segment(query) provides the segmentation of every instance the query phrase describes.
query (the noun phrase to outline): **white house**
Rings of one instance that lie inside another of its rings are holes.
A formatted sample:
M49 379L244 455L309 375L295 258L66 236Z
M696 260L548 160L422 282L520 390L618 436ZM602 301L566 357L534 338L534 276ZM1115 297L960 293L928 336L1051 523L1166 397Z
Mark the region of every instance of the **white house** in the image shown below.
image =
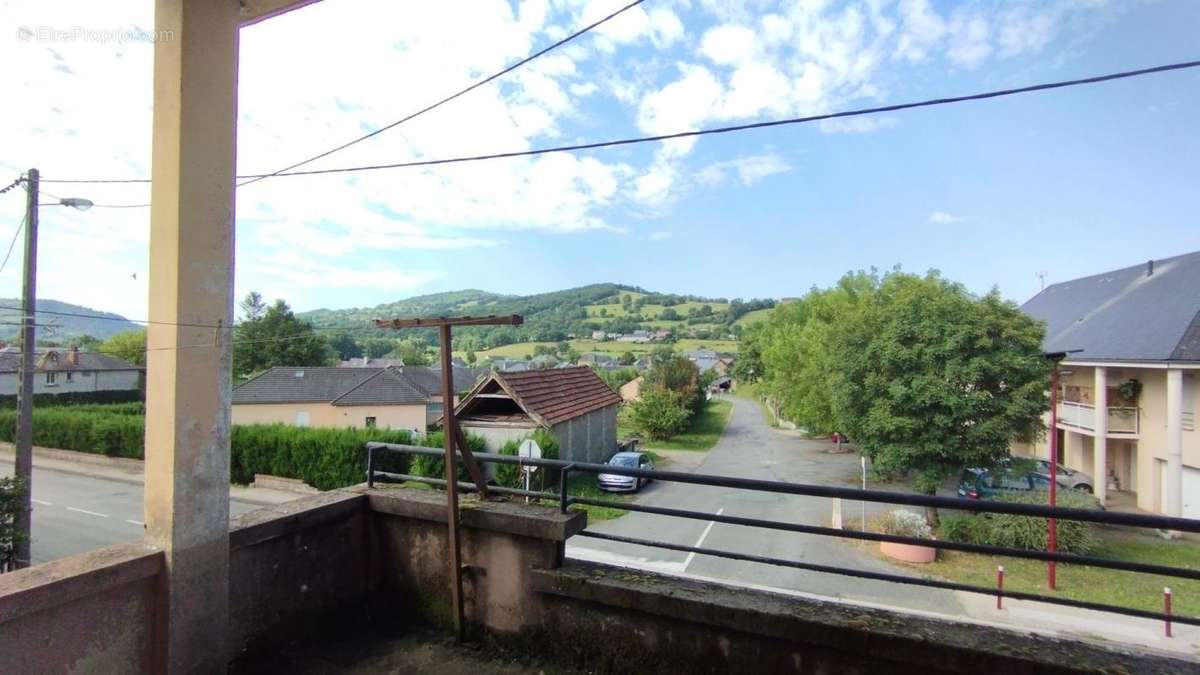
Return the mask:
M105 354L81 351L73 347L69 349L39 349L35 351L34 393L58 394L81 392L114 391L138 391L142 367ZM19 348L7 347L0 350L0 395L14 395L18 393L21 353Z

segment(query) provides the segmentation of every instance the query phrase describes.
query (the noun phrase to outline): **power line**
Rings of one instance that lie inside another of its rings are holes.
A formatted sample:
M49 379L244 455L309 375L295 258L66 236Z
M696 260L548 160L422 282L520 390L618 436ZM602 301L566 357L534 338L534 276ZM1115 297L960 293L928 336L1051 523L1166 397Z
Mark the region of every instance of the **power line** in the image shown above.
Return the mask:
M248 185L266 178L275 176L328 156L371 138L433 110L505 75L546 54L572 41L630 9L642 4L645 0L635 0L570 35L530 55L475 83L415 112L364 135L271 173L253 176L241 183L237 187Z
M2 262L0 262L0 272L2 272L7 265L21 232L27 223L28 217L28 212L22 218L21 222L14 234L9 246L6 254Z
M125 322L129 323L163 325L203 328L232 328L228 325L176 322L170 322L134 319L96 315L74 312L67 312L44 309L34 309L35 314L44 314L92 319L97 320ZM7 310L21 312L22 308L0 305L0 310Z
M1185 69L1200 67L1200 61L1189 61L1103 75L958 96L843 111L831 113L656 135L560 146L528 150L371 165L238 176L238 180L285 176L321 175L389 169L430 166L596 149L791 125L937 106L1099 83ZM62 183L147 183L149 179L43 179L43 182Z
M99 204L94 202L87 208L114 208L118 209L127 208L147 208L152 205L148 203L136 204ZM63 198L43 190L39 189L39 192L54 199L57 199L61 202Z

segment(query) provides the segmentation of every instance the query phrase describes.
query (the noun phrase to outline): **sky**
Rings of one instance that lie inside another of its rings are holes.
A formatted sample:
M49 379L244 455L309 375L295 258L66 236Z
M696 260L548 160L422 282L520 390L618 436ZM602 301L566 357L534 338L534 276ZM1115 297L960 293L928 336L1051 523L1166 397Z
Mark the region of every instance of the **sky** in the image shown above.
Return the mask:
M741 298L795 296L858 268L937 270L979 294L994 288L1021 303L1049 283L1200 249L1200 69L1077 88L897 113L618 148L424 168L263 180L237 190L236 288L286 300L297 310L370 306L419 294L468 288L524 295L603 281L635 285L655 291ZM585 36L422 117L305 167L325 168L520 150L831 112L1075 78L1200 58L1200 3L1122 0L765 2L649 0ZM241 30L237 170L241 175L273 171L378 128L476 81L611 12L625 0L325 1ZM152 119L153 5L152 1L0 1L0 92L0 184L35 166L45 178L148 178ZM39 295L136 317L147 316L149 211L143 208L94 208L85 212L50 206L41 209ZM148 185L46 185L47 197L83 197L108 205L146 203ZM24 212L24 193L0 194L0 248L11 240ZM0 298L20 294L20 245L0 274Z

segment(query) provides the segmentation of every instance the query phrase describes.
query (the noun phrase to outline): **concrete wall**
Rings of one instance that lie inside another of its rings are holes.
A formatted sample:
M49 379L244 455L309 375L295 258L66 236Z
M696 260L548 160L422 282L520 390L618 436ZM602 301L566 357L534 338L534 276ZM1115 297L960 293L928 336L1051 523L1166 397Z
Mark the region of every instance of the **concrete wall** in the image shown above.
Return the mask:
M554 426L551 430L560 445L560 459L586 462L603 463L616 452L617 404L572 419Z
M47 385L45 372L36 372L34 376L34 392L39 393L58 394L72 392L83 392L117 390L135 390L139 389L140 371L79 371L72 373L72 379L68 381L66 372L55 371L55 384ZM0 395L14 395L18 393L19 378L17 373L0 373Z
M377 428L414 429L424 433L427 427L425 404L358 406L334 406L326 402L310 403L260 404L236 404L232 406L232 424L278 424L297 425L298 413L307 413L309 418L308 426L341 428L350 427L364 428L366 417L375 417Z
M163 554L158 550L139 542L110 547L0 575L0 671L7 673L126 673L151 672L156 636L154 616L159 578L163 569Z

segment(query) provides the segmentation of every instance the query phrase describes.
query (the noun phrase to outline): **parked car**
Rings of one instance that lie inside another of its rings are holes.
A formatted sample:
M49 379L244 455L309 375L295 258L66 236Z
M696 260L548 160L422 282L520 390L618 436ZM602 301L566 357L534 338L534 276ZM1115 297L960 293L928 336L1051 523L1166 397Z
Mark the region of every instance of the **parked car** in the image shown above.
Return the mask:
M1071 469L1061 464L1057 464L1057 482L1061 486L1089 493L1093 493L1094 480L1092 476L1084 472ZM1035 471L1048 481L1050 476L1050 469L1051 463L1047 460L1037 458Z
M1006 493L1049 489L1049 479L1035 472L1021 473L1000 469L996 471L978 468L966 468L962 472L957 490L958 496L973 499L995 499Z
M621 491L630 492L637 491L652 479L624 475L600 473L597 480L599 488L603 490L617 492ZM641 452L626 452L617 452L607 463L609 466L653 470L654 466L648 454Z

